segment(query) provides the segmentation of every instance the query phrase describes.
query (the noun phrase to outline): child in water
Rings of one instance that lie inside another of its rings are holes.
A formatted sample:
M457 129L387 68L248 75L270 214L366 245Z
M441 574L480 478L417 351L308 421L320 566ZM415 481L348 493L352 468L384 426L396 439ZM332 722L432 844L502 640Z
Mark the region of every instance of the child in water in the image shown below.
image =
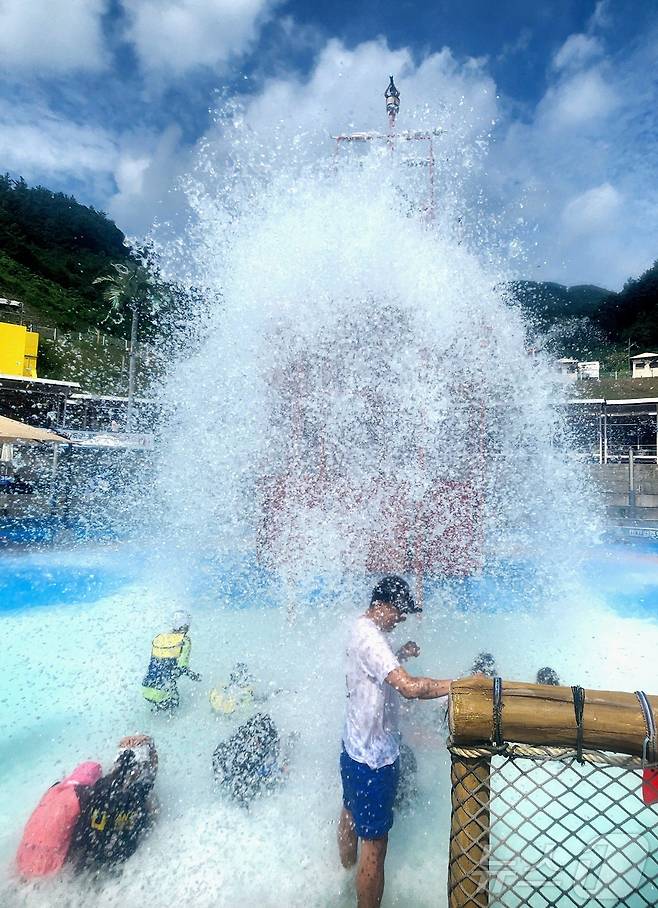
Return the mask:
M240 726L232 736L218 745L213 755L213 769L216 783L220 791L242 806L247 808L254 799L276 789L281 783L287 773L293 736L283 746L277 728L270 716L264 713L257 713Z

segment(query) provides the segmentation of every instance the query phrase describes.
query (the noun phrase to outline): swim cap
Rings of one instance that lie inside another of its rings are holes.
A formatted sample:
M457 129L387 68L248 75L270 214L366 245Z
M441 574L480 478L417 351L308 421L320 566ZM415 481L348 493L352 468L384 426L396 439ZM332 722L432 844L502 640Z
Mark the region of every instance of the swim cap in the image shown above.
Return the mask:
M191 618L189 612L182 610L176 610L172 616L172 627L176 630L186 626L189 626Z

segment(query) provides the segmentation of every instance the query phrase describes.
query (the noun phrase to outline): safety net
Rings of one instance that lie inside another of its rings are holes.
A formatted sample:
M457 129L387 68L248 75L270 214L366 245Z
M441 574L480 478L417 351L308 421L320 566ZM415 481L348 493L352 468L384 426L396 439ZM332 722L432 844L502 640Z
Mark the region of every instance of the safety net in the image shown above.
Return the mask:
M658 903L658 773L639 758L599 751L505 744L498 746L450 747L452 759L452 810L448 891L450 908L578 908L594 906L605 908L654 908Z

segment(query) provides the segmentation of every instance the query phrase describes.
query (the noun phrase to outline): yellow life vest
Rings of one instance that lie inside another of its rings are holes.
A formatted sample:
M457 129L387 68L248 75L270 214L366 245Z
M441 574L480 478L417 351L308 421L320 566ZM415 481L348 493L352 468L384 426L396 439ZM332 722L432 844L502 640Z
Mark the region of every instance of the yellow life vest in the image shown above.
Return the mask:
M151 657L159 659L178 659L181 655L185 638L185 634L177 632L157 635L152 642L152 648Z
M223 715L230 715L254 702L254 693L252 687L243 687L241 688L215 688L210 691L209 696L210 703L214 712Z

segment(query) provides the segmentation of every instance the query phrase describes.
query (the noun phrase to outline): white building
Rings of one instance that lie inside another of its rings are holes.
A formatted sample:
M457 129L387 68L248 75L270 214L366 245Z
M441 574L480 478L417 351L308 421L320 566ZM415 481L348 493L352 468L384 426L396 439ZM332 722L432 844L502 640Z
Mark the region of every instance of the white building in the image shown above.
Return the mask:
M632 369L632 378L646 378L658 376L658 353L650 353L648 352L631 357Z
M600 377L600 361L584 361L578 363L578 371L579 377L598 380Z
M567 380L575 380L579 378L600 379L600 361L578 361L573 358L560 358L556 362L558 373Z
M566 357L557 360L557 367L558 373L568 379L575 380L578 376L578 361L575 359Z

